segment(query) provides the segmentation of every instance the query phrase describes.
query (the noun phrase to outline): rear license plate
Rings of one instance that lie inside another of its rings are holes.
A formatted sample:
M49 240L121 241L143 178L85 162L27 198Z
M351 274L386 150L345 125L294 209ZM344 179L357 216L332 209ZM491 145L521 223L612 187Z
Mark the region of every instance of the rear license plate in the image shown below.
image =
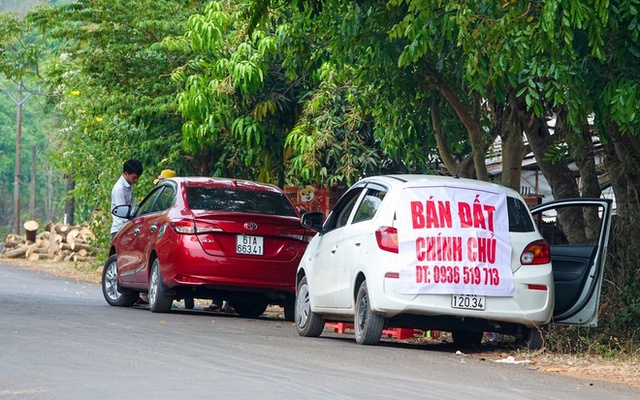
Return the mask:
M236 246L236 250L237 254L263 255L264 249L263 243L265 239L261 236L237 235Z
M451 307L454 308L464 309L479 310L485 310L485 296L469 295L462 295L454 294L451 298Z

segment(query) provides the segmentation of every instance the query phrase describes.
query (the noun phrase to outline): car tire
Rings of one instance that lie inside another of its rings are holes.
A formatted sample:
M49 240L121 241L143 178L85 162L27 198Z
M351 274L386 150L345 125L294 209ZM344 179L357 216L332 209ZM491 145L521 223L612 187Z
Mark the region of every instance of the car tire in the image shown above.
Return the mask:
M264 302L254 301L237 301L233 300L232 305L236 313L242 317L249 318L256 318L262 315L265 311L268 305L268 304Z
M541 350L544 346L544 340L542 332L539 328L532 328L527 331L526 344L528 349L534 351Z
M105 299L110 306L127 307L132 306L136 301L140 293L119 287L118 278L119 275L116 254L109 257L104 266L102 276L102 291Z
M184 301L184 305L185 309L194 309L195 305L195 302L193 298L185 298Z
M149 284L148 298L150 310L155 313L166 313L170 311L173 303L173 298L166 295L166 290L162 281L159 261L157 258L153 260Z
M460 330L456 330L451 332L454 344L461 347L476 347L480 346L483 336L484 332Z
M362 281L356 297L356 308L354 318L355 339L358 344L367 345L374 345L379 343L385 323L385 318L377 314L372 311L366 281Z
M294 314L294 318L297 330L300 336L311 337L316 337L320 336L324 329L325 321L323 317L313 312L310 307L309 288L306 277L303 277L297 286Z

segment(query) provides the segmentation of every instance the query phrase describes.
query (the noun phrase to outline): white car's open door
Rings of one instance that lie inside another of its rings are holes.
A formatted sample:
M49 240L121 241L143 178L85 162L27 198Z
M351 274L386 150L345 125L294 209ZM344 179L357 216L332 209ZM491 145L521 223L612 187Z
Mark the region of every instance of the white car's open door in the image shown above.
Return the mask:
M612 201L608 199L588 199L570 199L554 201L535 206L531 210L538 229L550 245L555 285L555 305L553 317L553 323L583 326L596 326L598 321L598 309L612 216Z

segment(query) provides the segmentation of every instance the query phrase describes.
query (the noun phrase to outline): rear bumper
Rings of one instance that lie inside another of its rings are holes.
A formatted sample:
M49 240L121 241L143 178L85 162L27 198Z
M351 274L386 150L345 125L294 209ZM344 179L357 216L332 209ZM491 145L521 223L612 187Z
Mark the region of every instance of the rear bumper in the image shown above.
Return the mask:
M534 327L548 324L552 317L555 296L551 268L550 266L533 266L521 267L514 275L514 291L512 297L486 297L485 310L472 310L451 308L451 294L402 294L399 290L399 279L387 278L383 275L373 278L369 277L367 282L370 287L371 304L374 311L388 318L397 317L404 314L419 316L438 317L445 316L455 319L463 319L467 318L523 325L527 327Z
M181 248L175 248L167 252L158 251L163 281L167 289L171 289L182 286L197 287L205 287L218 290L234 290L248 292L258 292L263 293L274 292L295 293L295 273L300 258L285 262L260 259L258 255L231 259L207 255L201 248L198 242L183 244Z

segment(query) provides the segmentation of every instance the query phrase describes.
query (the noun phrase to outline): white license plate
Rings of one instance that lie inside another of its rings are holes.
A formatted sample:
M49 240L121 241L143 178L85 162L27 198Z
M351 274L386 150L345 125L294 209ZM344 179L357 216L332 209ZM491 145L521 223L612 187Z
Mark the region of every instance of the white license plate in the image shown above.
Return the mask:
M264 238L261 236L237 235L236 246L236 250L237 254L263 255L264 251Z
M454 308L464 309L479 310L485 310L485 296L469 295L462 295L454 294L451 298L451 307Z

